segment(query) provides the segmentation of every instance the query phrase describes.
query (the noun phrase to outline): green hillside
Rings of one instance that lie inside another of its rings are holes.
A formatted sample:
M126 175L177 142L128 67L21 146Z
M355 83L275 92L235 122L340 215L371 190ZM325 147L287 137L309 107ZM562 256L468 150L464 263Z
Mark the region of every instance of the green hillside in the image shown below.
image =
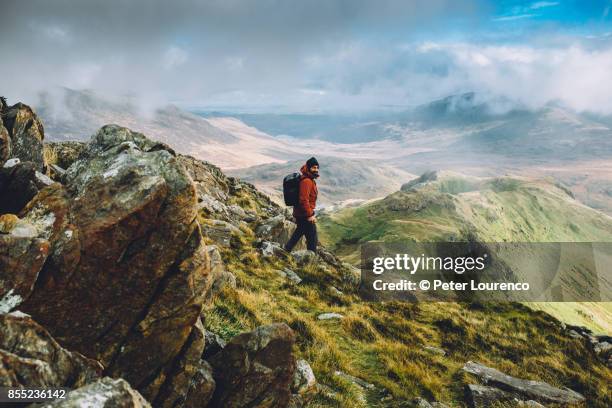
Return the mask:
M434 241L460 241L474 239L483 242L612 242L612 218L579 203L566 189L549 181L509 177L486 179L473 178L451 173L431 173L403 186L401 190L382 199L354 208L348 208L326 214L320 219L321 240L346 260L355 264L359 263L359 244L375 240L386 241L404 240L421 242ZM610 333L612 329L612 305L608 303L591 304L561 303L553 304L539 303L531 306L547 311L564 321L589 327L596 331Z

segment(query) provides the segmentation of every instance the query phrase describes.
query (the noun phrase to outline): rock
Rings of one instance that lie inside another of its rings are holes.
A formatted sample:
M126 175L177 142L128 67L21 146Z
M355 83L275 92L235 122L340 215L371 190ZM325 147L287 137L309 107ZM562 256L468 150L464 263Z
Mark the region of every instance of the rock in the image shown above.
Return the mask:
M286 252L278 243L274 242L267 241L263 241L261 244L260 249L262 256L266 258L275 257L286 256Z
M224 263L222 259L220 251L216 245L206 245L206 249L208 256L210 268L211 286L206 296L207 300L224 289L226 287L236 288L236 277L230 272L226 271Z
M60 142L45 143L45 147L50 153L49 155L55 158L49 165L54 165L62 169L67 169L78 159L81 154L87 148L87 143L74 141L64 141Z
M315 252L308 250L299 250L297 251L293 251L291 254L294 259L298 265L303 266L304 266L308 265L312 263L316 260L317 256Z
M31 162L35 170L41 172L45 172L46 168L43 152L43 147L44 131L42 123L32 109L28 106L21 103L17 103L2 112L3 127L6 129L6 133L0 130L0 150L4 151L3 155L6 155L6 151L11 152L6 158L11 157L18 158L23 162Z
M50 164L49 166L50 174L52 179L58 181L62 181L64 178L66 174L66 170L59 166L55 164Z
M473 408L486 408L500 404L507 403L513 400L512 395L500 389L492 387L473 384L468 384L466 390L466 394L469 405Z
M220 292L227 287L236 289L237 283L235 275L228 271L224 271L215 277L212 287L212 295Z
M0 313L6 313L12 310L31 294L40 272L50 253L49 235L46 229L51 219L41 222L22 220L18 218L13 214L5 214L0 217Z
M432 346L424 346L423 348L435 354L442 355L440 356L444 356L446 355L446 351L440 348Z
M478 377L488 385L494 387L502 389L513 396L520 400L533 400L544 404L551 403L564 405L567 404L576 404L584 402L585 398L580 394L569 389L560 389L543 382L520 379L507 375L495 369L470 361L464 365L463 370Z
M344 317L343 315L338 313L331 312L329 313L323 313L317 316L318 320L324 320L337 319L341 319Z
M212 240L218 245L224 247L228 247L230 246L232 234L243 235L242 231L233 225L228 222L220 220L207 220L206 224L202 225L203 232Z
M41 189L48 185L45 180L37 176L36 166L30 162L19 162L13 166L0 168L0 214L9 213L18 214L37 193Z
M13 158L8 160L7 160L2 167L5 168L10 168L15 166L21 162L22 161L18 158Z
M255 233L258 238L279 243L281 246L286 244L296 227L296 225L288 220L283 213L278 215L262 220L255 229ZM296 249L306 249L303 238L296 246Z
M374 385L363 380L359 378L343 372L341 371L336 371L335 370L334 375L344 379L362 388L367 389L374 389L375 387Z
M291 329L284 323L278 323L259 327L251 332L241 334L231 339L225 348L210 359L217 386L210 407L283 407L288 405L291 394L290 390L296 363L291 351L296 338Z
M73 388L80 387L98 378L102 371L102 366L97 362L87 358L76 352L71 352L61 347L51 336L47 331L25 314L17 312L0 315L0 386L32 388L41 387L62 387Z
M204 360L200 360L199 365L195 374L192 378L190 386L187 393L186 400L184 404L184 408L199 408L207 406L213 395L216 384L212 374L212 368L208 362Z
M13 214L4 214L0 216L0 234L7 234L11 232L15 227L20 219L15 215Z
M39 408L80 408L84 407L99 408L150 408L151 406L138 391L134 390L124 379L114 379L105 377L92 383L67 393L65 399L58 399L51 402L40 405Z
M612 350L612 344L607 342L599 342L595 344L594 349L595 353L598 354L603 354L611 350Z
M176 361L174 365L167 368L167 372L164 376L167 380L163 384L159 391L157 396L153 403L154 407L174 407L186 405L189 406L201 406L205 405L204 400L209 402L215 387L215 383L211 375L212 371L208 363L202 360L201 357L205 347L205 332L200 320L198 320L192 329L190 336L184 346L185 350L180 358ZM174 376L169 374L174 372Z
M202 350L193 354L187 344L200 315L205 292L210 285L210 264L197 220L196 195L193 183L170 150L140 134L115 125L109 125L100 129L67 170L64 185L56 183L40 191L21 213L24 220L40 222L51 220L46 239L50 242L49 258L39 276L34 291L20 307L38 321L65 346L100 361L105 367L105 374L128 381L152 401L164 402L158 398L159 391L170 386L187 387L188 381L180 380L172 369L190 354L200 358Z
M303 395L311 392L315 389L316 383L316 379L311 367L306 360L301 359L296 361L296 367L291 388L292 392L296 394Z
M302 279L293 271L291 269L285 268L285 269L277 271L282 277L286 278L292 282L292 283L297 284L301 283Z
M225 348L226 342L217 334L207 330L205 330L205 345L204 352L202 356L205 360L207 360Z

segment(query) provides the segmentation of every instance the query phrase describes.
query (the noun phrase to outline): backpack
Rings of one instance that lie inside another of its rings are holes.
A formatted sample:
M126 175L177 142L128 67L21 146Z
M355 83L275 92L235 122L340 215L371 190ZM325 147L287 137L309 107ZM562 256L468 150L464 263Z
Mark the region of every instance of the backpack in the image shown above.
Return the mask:
M298 205L299 199L299 186L301 178L301 173L292 173L284 177L283 182L283 193L284 201L287 206L294 206Z

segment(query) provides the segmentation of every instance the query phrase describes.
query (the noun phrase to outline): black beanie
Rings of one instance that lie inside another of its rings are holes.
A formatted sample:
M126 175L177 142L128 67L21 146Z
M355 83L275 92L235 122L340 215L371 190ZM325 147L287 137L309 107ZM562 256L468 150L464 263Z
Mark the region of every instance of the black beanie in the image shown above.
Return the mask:
M316 165L319 166L319 164L316 158L315 157L311 157L306 163L308 169Z

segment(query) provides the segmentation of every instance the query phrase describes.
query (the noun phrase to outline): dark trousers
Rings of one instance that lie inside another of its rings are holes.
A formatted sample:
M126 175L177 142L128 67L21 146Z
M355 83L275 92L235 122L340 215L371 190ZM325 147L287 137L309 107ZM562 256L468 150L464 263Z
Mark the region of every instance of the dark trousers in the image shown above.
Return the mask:
M316 224L307 220L307 218L300 217L296 217L297 226L295 230L285 246L285 250L290 252L297 243L302 236L305 235L307 243L307 249L316 252L317 240L317 233Z

